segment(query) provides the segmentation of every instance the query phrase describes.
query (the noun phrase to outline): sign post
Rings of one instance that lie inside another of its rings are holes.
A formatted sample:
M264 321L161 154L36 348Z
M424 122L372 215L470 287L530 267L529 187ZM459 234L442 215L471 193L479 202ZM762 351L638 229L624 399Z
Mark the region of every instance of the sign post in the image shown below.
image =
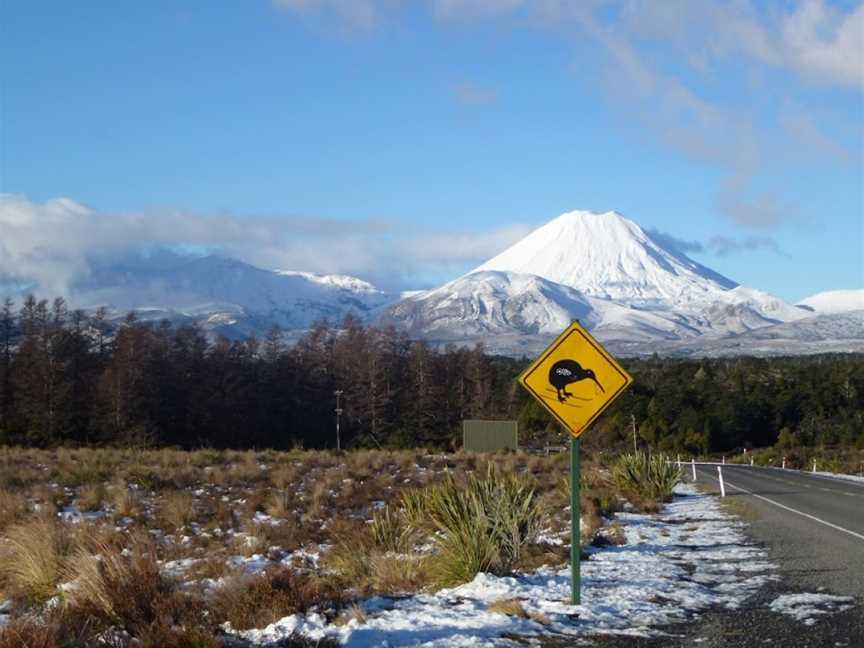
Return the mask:
M578 605L581 601L581 517L580 494L580 441L578 437L571 436L570 443L570 475L571 533L571 576L572 580L571 593L571 604Z
M570 490L571 518L571 566L572 578L571 601L573 605L580 604L580 558L581 554L580 529L580 434L632 383L632 378L578 322L574 322L520 375L519 382L571 433Z

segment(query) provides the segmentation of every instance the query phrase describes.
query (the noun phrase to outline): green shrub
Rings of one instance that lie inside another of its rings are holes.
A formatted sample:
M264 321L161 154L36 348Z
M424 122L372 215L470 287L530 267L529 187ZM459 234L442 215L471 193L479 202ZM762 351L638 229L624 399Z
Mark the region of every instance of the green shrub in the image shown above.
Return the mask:
M434 579L439 585L451 585L469 581L479 572L484 571L500 575L510 573L518 562L525 547L532 542L545 522L545 515L538 505L533 487L527 479L509 474L501 474L491 463L484 478L470 476L466 484L460 484L449 474L442 483L422 490L402 494L403 511L413 524L432 532L431 540L435 548L431 561Z
M622 455L613 466L611 471L613 483L620 489L625 496L647 503L665 502L671 499L674 486L681 480L681 471L674 462L670 461L665 457L656 455L650 456L643 453Z

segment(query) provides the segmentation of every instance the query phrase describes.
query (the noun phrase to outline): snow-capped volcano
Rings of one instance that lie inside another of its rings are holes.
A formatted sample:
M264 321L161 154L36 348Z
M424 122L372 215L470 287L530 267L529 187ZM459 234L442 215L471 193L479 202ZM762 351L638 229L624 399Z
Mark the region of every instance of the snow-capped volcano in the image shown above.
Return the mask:
M565 213L539 228L498 255L478 267L475 271L494 270L537 275L551 281L578 289L584 294L629 305L655 307L696 300L703 301L737 286L735 282L695 262L676 250L663 245L634 222L613 211L600 214L587 211L573 211Z
M579 319L605 341L683 340L688 338L729 336L807 317L809 313L763 291L745 287L694 261L620 214L573 211L554 219L470 273L439 288L415 294L387 309L382 320L402 326L413 334L437 340L467 340L494 335L504 336L507 346L515 336L549 336L561 331L572 319Z

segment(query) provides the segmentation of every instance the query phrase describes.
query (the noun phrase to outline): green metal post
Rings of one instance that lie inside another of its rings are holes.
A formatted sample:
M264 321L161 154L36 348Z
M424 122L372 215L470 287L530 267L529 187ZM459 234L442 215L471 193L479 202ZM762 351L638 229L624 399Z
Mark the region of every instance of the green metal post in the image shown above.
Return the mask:
M580 450L579 439L571 436L570 452L571 516L571 572L572 576L571 601L574 606L581 603L581 592L580 562L581 554L580 527Z

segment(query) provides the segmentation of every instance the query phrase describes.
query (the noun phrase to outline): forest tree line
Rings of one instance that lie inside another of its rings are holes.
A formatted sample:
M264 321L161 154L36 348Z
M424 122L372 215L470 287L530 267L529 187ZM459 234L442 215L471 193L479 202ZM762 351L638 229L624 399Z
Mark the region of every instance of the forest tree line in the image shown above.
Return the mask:
M340 391L342 446L457 448L463 418L517 418L523 442L560 443L565 438L557 424L514 380L529 361L486 355L482 346L436 348L389 328L367 327L349 315L337 328L321 322L290 346L276 329L262 339L212 340L197 326L143 323L130 314L122 324L109 326L103 312L70 311L61 298L50 303L29 297L18 308L8 299L0 312L0 443L46 446L62 444L256 448L335 448L336 390ZM663 359L623 360L636 381L584 438L589 449L629 447L634 423L640 445L662 450L704 453L773 445L864 445L864 358L853 354L810 358L687 360Z

